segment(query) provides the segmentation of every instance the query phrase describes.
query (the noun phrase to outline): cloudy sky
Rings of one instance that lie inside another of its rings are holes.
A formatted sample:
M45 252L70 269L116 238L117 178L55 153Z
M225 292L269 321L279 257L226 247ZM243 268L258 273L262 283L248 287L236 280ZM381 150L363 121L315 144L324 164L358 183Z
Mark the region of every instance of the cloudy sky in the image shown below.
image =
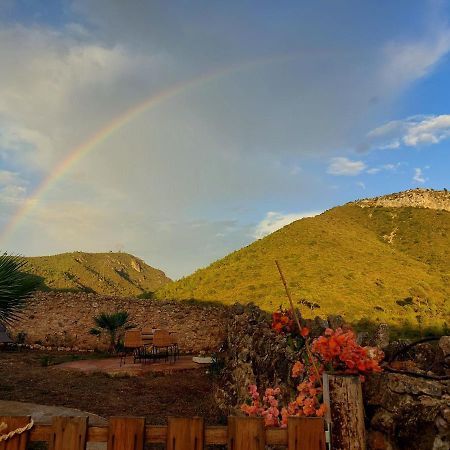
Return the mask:
M90 251L122 250L135 254L175 278L186 275L300 217L312 215L346 201L418 187L450 188L450 11L445 1L380 0L243 1L0 0L0 249L32 256L77 250Z

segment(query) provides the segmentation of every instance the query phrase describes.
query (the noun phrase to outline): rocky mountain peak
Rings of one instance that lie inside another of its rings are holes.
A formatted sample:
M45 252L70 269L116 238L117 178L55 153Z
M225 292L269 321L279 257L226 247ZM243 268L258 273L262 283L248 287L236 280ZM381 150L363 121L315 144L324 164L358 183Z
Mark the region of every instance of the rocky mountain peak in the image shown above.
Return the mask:
M349 203L364 207L372 207L376 206L391 207L408 207L425 208L437 210L443 210L450 211L450 193L447 189L441 190L437 190L421 188L417 188L383 196L359 200Z

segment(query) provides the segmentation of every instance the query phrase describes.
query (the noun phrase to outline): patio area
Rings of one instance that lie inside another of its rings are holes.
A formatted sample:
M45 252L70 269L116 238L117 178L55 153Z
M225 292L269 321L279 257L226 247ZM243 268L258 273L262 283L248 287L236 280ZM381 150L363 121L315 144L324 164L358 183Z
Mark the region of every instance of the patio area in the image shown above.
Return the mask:
M128 356L124 364L120 365L120 358L116 357L112 358L93 360L85 360L73 361L53 366L51 370L71 370L80 371L86 373L94 373L98 372L105 373L112 376L140 376L149 373L171 374L176 372L180 372L205 367L205 365L196 363L192 360L192 356L181 356L174 362L169 363L163 360L144 363L133 363L133 356Z

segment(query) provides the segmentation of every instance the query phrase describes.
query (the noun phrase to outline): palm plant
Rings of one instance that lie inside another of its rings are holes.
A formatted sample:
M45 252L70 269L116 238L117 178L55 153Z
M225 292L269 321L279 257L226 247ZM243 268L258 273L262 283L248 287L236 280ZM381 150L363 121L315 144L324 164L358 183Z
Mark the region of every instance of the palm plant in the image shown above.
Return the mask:
M26 260L21 257L4 253L3 255L0 255L0 324L4 325L12 325L14 321L18 320L21 316L20 311L38 285L37 279L33 279L30 275L25 272L27 264Z
M110 344L109 351L117 350L119 348L122 335L124 331L134 327L128 322L129 314L125 311L120 311L110 314L106 313L102 313L94 318L94 321L97 327L90 330L91 334L99 336L105 330L109 335Z

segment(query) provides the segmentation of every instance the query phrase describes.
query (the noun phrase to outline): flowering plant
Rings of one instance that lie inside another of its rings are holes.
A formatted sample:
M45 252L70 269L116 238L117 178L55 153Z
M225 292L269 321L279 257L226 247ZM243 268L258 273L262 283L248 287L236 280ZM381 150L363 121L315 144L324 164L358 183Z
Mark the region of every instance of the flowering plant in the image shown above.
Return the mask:
M367 374L381 371L380 362L384 355L382 351L375 348L360 346L356 341L354 333L350 330L345 331L339 327L335 330L327 328L323 335L313 341L310 350L306 340L310 330L303 326L300 333L308 351L302 358L293 365L291 372L292 378L299 379L295 400L291 401L286 408L280 408L278 399L279 389L267 389L261 403L256 385L250 385L251 402L241 406L241 410L248 415L254 415L264 417L266 426L286 426L288 416L323 416L326 411L326 406L323 402L323 388L321 382L321 377L324 371L333 372L343 372L349 374L359 375L362 381ZM289 318L288 312L280 311L273 314L274 323L271 328L282 334L291 333L295 325L283 317ZM280 322L283 326L279 326Z
M297 325L295 324L293 311L290 309L288 310L281 307L278 310L272 313L272 321L271 328L276 332L284 335L299 336L306 337L309 333L309 328L303 327L299 330Z
M381 372L380 362L385 355L382 351L374 347L362 347L356 341L354 333L351 330L345 331L340 328L334 330L327 328L323 335L314 340L312 346L313 353L317 354L323 364L326 365L327 370L332 372L339 371L349 374L360 375L362 381L364 381L364 375L376 372Z
M249 389L250 398L247 403L241 404L241 411L250 416L264 417L265 426L270 426L283 427L287 426L287 420L288 414L286 408L280 409L279 405L280 388L267 388L264 395L261 400L256 384L249 385Z

